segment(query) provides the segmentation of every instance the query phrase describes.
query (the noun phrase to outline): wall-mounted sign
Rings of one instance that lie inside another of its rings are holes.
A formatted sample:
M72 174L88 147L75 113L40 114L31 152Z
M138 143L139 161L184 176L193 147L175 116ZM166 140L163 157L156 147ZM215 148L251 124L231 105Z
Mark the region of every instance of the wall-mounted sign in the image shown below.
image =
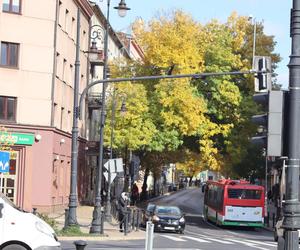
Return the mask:
M7 173L9 172L9 168L10 154L9 152L0 151L0 173Z
M3 143L9 143L19 145L32 145L34 142L34 134L13 133L12 133L2 133L4 134L0 134L0 142Z

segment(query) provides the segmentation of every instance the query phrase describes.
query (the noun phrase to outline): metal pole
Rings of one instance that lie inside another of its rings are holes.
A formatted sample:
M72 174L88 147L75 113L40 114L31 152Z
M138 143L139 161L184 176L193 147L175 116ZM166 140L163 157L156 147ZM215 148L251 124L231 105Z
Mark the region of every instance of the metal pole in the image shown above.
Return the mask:
M254 25L253 30L254 28L253 35L253 48L252 63L252 68L253 70L255 66L254 63L255 56L256 50L256 26L257 28L256 22L256 18L253 19L254 24L252 25Z
M154 225L151 221L147 221L146 224L146 229L145 250L152 250L153 248L153 237L154 229Z
M268 175L268 162L267 149L265 149L265 215L264 215L266 219L267 215L267 210L268 206L267 204L268 200L267 196L268 190L268 179L267 181Z
M109 222L110 221L112 220L111 213L111 168L109 164L108 178L108 190L107 195L106 214L106 218ZM114 159L113 158L113 134L114 128L115 110L115 97L116 93L114 89L113 94L112 101L112 105L111 124L111 132L110 151L110 160Z
M77 142L78 136L78 104L79 84L80 62L79 56L80 50L80 10L78 7L77 14L77 25L76 48L75 72L74 89L74 101L73 108L74 106L73 115L72 140L71 157L71 176L70 185L69 208L69 213L67 217L67 223L64 224L68 226L77 224L76 210L77 206L77 168L78 160L77 162L78 156L78 140Z
M284 250L299 250L299 244L298 242L299 238L297 229L300 229L300 214L299 191L299 157L300 135L299 127L300 125L300 105L299 107L300 99L300 0L293 0L293 7L291 11L291 32L292 44L290 60L288 67L289 67L289 89L290 93L289 98L289 103L290 107L289 112L289 121L287 131L289 132L288 137L288 157L286 179L286 198L283 204L283 211L284 217L282 226L285 230L285 239Z
M102 221L103 220L101 211L102 201L101 195L102 183L102 179L103 157L103 138L104 134L105 116L105 110L106 92L107 84L105 81L103 84L101 108L100 121L100 128L99 135L100 133L99 148L99 155L97 176L96 191L95 204L94 208L93 213L92 225L90 229L90 233L96 233L103 234L103 227L101 227ZM110 0L107 0L107 9L106 28L105 32L104 51L104 59L103 76L103 80L106 80L107 76L107 71L108 51L108 47L109 25L109 14Z

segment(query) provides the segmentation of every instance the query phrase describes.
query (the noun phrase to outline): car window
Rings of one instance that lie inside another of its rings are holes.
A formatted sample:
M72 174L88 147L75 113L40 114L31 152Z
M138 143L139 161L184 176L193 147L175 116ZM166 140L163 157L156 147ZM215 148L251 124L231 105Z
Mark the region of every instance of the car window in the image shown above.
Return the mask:
M156 204L148 204L147 209L146 208L147 212L150 212L154 211L155 205Z
M172 215L177 216L181 215L181 212L179 208L177 207L156 207L155 211L157 214L168 215Z

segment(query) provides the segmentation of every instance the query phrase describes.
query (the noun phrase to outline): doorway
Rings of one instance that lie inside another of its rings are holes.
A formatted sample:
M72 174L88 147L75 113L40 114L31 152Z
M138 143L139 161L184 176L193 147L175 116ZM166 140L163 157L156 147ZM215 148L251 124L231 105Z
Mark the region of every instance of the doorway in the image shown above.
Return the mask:
M18 159L19 153L16 151L11 151L10 154L10 161L9 172L7 173L0 173L0 188L1 192L5 195L14 203L16 203L17 191L17 187L18 167Z

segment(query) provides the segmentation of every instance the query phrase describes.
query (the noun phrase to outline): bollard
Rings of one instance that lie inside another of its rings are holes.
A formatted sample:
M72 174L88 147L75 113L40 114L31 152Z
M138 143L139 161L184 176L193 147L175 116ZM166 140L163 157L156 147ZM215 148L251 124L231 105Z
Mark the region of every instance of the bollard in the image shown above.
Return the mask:
M37 208L33 208L33 212L32 212L35 216L37 213Z
M136 211L137 210L133 209L131 211L131 231L134 231L135 229L135 219Z
M104 234L104 222L105 216L105 212L101 207L101 215L100 213L101 218L100 233L101 235Z
M152 250L153 248L153 239L154 229L154 225L151 221L147 221L146 226L146 235L145 250Z
M127 233L128 228L127 230L128 226L128 211L125 211L124 216L123 220L124 218L124 234L126 237Z
M70 209L65 209L65 221L64 228L67 228L69 225L68 224L69 210Z
M76 241L73 242L76 248L76 250L84 250L87 244L86 241L80 240Z
M138 231L140 226L140 216L141 212L140 214L140 209L138 209L137 212L136 228L136 231Z

